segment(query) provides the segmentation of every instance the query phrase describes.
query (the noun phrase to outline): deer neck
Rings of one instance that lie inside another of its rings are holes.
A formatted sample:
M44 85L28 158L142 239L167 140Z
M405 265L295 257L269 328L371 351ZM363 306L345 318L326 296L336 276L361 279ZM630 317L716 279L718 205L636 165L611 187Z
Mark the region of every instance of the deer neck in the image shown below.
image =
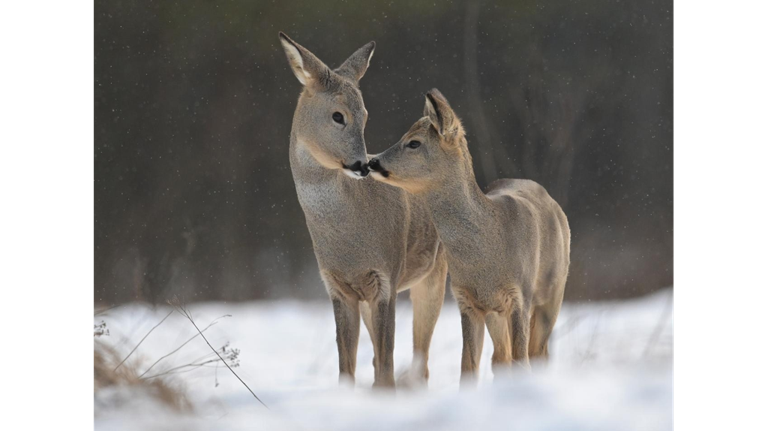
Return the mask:
M494 217L492 201L481 191L473 176L466 176L458 175L439 187L425 192L424 198L432 214L432 218L439 233L441 239L445 244L450 256L461 261L466 262L477 259L483 255L484 246L488 232L495 232L497 221Z
M302 143L294 129L291 134L289 154L290 152L290 163L294 179L298 186L308 183L313 184L320 184L337 181L339 179L339 175L343 175L340 170L328 169L318 162L312 155L306 145Z
M305 144L295 134L291 134L290 161L292 174L298 199L304 213L311 233L323 235L320 231L330 223L337 221L342 217L341 212L346 216L350 216L364 210L365 205L359 205L359 198L366 196L363 190L366 186L365 179L360 180L349 178L339 169L329 169L316 160Z

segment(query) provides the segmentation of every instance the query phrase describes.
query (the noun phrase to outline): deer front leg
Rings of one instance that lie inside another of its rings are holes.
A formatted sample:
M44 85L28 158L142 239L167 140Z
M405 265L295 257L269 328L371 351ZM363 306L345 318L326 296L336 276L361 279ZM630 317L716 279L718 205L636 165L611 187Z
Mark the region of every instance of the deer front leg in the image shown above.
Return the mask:
M485 326L483 314L478 310L460 300L459 304L460 308L463 340L460 388L467 388L475 387L477 383L479 364L481 357L484 335L484 330Z
M444 300L447 271L447 264L443 259L422 282L411 288L410 297L413 304L413 355L412 370L416 372L421 379L428 380L429 376L428 362L430 345L432 337Z
M374 356L372 362L375 371L377 365L376 362L375 339L376 339L375 332L375 328L373 325L372 314L371 310L370 305L367 301L359 301L361 316L369 335L371 341L374 345Z
M355 295L348 285L330 274L321 273L332 303L336 327L336 338L339 361L339 383L349 380L353 383L355 378L356 360L360 326L359 297Z
M355 378L356 361L360 324L360 317L357 299L352 299L338 296L332 298L333 307L336 325L336 340L338 349L339 361L339 381L342 382L348 378L353 383Z
M530 334L530 307L522 304L516 304L510 316L510 331L512 342L512 357L514 364L526 370L530 370L529 355L528 351Z
M492 358L492 368L495 377L510 368L512 360L511 343L509 330L510 324L507 316L495 312L491 312L486 315L485 322L494 345L494 350Z
M388 277L377 271L371 271L367 276L364 284L360 289L367 302L370 309L370 317L372 330L372 338L374 349L374 387L394 387L394 357L395 321L395 309L396 295L393 291Z

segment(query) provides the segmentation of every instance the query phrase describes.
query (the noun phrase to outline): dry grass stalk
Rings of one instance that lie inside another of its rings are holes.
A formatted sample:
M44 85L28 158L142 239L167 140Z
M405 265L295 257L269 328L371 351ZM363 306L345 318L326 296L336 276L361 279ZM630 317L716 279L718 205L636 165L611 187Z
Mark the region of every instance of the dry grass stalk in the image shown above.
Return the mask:
M185 316L192 324L203 339L212 351L213 351L229 370L243 385L259 403L269 410L269 408L240 377L227 362L210 343L197 326L189 313L186 308L182 305L177 303L176 305L172 304L177 310L181 314Z
M146 380L140 378L135 364L126 364L118 369L114 365L120 361L120 356L116 350L99 339L102 335L108 335L108 331L104 332L106 325L102 324L95 327L94 354L94 392L96 393L105 388L116 386L133 387L144 389L162 403L178 411L191 411L191 405L183 393L163 379Z

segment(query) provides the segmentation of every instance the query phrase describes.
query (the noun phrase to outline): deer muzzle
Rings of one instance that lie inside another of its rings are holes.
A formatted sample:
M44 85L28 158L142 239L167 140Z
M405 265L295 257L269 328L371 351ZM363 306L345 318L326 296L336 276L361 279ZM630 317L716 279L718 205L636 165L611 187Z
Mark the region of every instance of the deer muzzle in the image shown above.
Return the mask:
M368 162L367 167L370 171L375 172L386 178L389 176L389 171L386 170L381 164L381 163L378 158L373 158Z
M342 164L343 169L350 172L356 176L360 178L366 177L369 173L368 164L359 160L350 165L347 165L343 163Z

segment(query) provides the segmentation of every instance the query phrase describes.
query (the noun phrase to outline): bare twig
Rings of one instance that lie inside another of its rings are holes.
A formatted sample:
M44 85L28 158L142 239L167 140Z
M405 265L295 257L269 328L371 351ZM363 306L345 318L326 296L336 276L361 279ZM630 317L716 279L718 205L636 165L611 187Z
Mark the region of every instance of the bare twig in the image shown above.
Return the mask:
M218 364L222 359L221 355L217 357L215 350L213 353L210 352L184 365L176 366L164 371L147 377L142 377L145 379L151 379L165 375L176 374L183 372L187 372L197 368L211 368L211 364ZM229 360L233 367L238 367L237 358L240 350L231 348L227 351L228 344L219 349L226 355L223 358L225 360Z
M194 335L188 339L182 344L178 347L172 351L161 357L157 360L138 377L141 378L145 375L155 366L164 359L172 355L177 352L194 339L201 335L200 333ZM204 332L212 326L216 324L219 319L227 317L231 317L231 315L224 315L214 320L200 332Z
M218 352L210 343L197 326L191 316L183 305L175 305L179 312L187 318L192 324L206 343L210 348L219 358L230 371L248 390L253 396L256 400L269 410L268 406L254 393L251 389L230 366Z
M103 321L98 325L94 325L94 337L109 336L110 332L108 328L107 329L107 324Z
M167 375L176 374L183 372L190 371L193 369L202 368L210 368L209 364L219 363L221 361L218 359L211 359L206 361L198 363L192 363L174 367L165 371L146 377L147 380Z
M134 353L147 337L159 326L173 313L172 309L162 320L149 330L149 331L139 342L123 360L117 365L113 371L117 371L118 367L119 369L128 358Z

